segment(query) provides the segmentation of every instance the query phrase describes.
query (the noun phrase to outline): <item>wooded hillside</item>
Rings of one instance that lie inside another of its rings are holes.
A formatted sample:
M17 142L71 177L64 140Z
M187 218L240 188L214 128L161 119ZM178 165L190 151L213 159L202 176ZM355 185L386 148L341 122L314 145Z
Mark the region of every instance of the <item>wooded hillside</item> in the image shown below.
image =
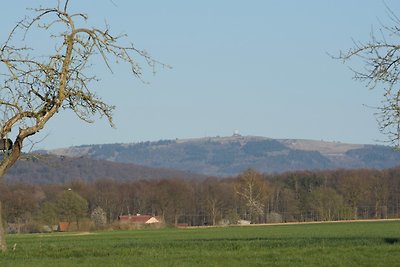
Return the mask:
M350 169L357 168L371 168L382 169L394 167L400 165L400 154L388 146L347 144L336 142L329 142L310 140L288 139L273 139L262 137L237 135L228 137L215 137L180 140L163 140L155 142L145 142L130 144L114 144L88 145L48 151L46 153L68 156L83 156L92 158L117 162L133 163L151 167L172 169L214 176L235 176L249 168L265 173L271 173L304 170L332 170L340 168Z
M153 168L130 163L123 163L92 159L85 157L77 157L73 158L61 156L47 155L25 155L23 159L17 162L5 177L7 180L14 181L27 182L37 184L50 183L57 184L70 182L76 180L87 182L91 182L102 179L107 179L119 181L129 181L141 179L158 179L171 177L185 179L203 179L207 176L205 176L183 171L164 169L166 168Z

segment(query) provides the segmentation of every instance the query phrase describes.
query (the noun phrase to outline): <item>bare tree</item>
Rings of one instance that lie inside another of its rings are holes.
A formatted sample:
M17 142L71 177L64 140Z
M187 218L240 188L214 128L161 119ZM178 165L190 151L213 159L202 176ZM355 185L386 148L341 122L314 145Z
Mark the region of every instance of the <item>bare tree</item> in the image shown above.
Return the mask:
M131 44L123 45L124 35L112 35L107 24L103 29L87 26L88 15L81 13L69 13L69 0L58 0L54 8L42 8L32 9L33 17L23 19L12 29L5 42L0 48L0 138L2 145L3 155L0 159L0 178L20 158L24 140L38 133L55 114L61 110L67 109L72 110L80 119L91 123L96 115L107 118L111 126L113 126L112 116L113 106L106 103L99 97L91 87L92 83L99 80L88 70L95 57L100 57L104 62L106 67L111 70L112 62L125 62L131 69L134 76L141 79L142 71L138 60L143 60L153 68L160 63L152 59L145 51L139 50ZM51 47L47 43L43 43L47 51L43 54L32 46L32 41L29 37L41 37L45 34L49 39L45 42L53 42ZM0 226L0 250L6 250L3 231ZM52 53L46 48L53 48Z
M249 218L253 223L258 221L260 216L264 215L265 207L264 203L268 196L268 189L266 184L261 174L251 169L247 169L244 173L240 175L235 189L236 193L242 200L245 205Z
M345 62L352 60L361 60L363 68L359 69L351 68L354 74L354 79L366 82L368 88L373 89L379 87L383 87L383 95L382 104L377 109L376 113L378 120L380 131L388 137L388 142L397 148L400 146L400 50L400 19L391 9L387 7L388 16L393 26L387 26L381 23L378 31L372 30L369 42L362 42L354 41L354 47L342 53L337 57Z
M91 219L97 229L104 229L104 228L107 224L107 216L105 212L102 208L98 206L92 211L91 215Z

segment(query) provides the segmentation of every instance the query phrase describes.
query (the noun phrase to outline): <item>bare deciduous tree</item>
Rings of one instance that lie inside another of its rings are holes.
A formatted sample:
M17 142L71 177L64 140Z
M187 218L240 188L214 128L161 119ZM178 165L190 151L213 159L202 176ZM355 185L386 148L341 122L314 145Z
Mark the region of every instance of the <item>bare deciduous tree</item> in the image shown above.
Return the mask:
M394 26L388 26L381 24L379 31L372 31L369 42L360 42L354 41L354 47L345 52L341 52L338 58L346 62L353 60L361 60L363 67L359 69L351 68L354 74L354 79L366 82L368 88L373 89L379 87L384 87L382 103L377 109L377 115L380 131L388 137L388 142L397 148L400 148L400 54L400 19L391 9L387 8L388 17Z
M91 87L92 83L98 79L88 70L96 56L101 58L110 70L112 63L117 62L127 63L136 77L140 79L142 75L142 71L137 59L145 60L147 64L154 68L159 63L151 58L145 51L139 50L131 44L123 45L124 35L113 36L107 24L104 29L87 27L88 15L81 13L69 14L69 0L57 0L55 8L42 8L32 9L34 16L22 20L12 29L5 42L0 48L0 141L5 144L3 148L3 155L0 159L0 178L20 158L24 140L40 131L53 116L61 110L66 109L72 110L80 119L91 123L95 115L107 118L111 126L113 126L112 116L113 106L104 102ZM48 38L43 44L45 53L41 53L31 45L33 41L30 37L41 38L45 33ZM0 250L6 250L2 227L0 227ZM9 137L13 136L11 145L7 145ZM46 48L54 48L51 52ZM47 44L52 41L52 45Z
M98 206L92 211L91 215L91 219L92 221L95 225L97 229L103 229L107 224L107 216L105 212L102 208Z
M264 180L263 179L261 174L253 170L249 169L239 176L238 184L235 189L237 195L241 198L245 205L250 219L253 223L256 222L258 217L264 214L265 207L264 203L268 196L268 189Z

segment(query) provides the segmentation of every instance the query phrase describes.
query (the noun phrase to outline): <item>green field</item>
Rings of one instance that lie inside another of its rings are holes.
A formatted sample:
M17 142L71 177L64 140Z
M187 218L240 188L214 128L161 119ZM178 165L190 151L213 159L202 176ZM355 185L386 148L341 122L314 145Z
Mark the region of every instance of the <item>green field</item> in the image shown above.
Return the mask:
M163 266L349 266L400 266L400 221L386 221L384 222L365 222L263 226L207 228L175 229L175 228L101 232L77 234L72 233L8 235L9 252L0 256L0 266ZM15 251L11 250L16 243Z

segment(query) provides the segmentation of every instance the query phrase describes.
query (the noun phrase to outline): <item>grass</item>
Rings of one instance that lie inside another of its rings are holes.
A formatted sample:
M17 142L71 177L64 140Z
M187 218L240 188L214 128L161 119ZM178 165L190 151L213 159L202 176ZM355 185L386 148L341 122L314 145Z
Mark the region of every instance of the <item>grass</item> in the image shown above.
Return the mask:
M364 222L265 226L177 229L172 228L144 230L99 232L87 234L62 233L48 234L10 235L7 238L10 250L7 254L0 255L0 266L268 266L398 266L400 262L400 222L396 221L384 222ZM11 249L17 243L15 251Z

